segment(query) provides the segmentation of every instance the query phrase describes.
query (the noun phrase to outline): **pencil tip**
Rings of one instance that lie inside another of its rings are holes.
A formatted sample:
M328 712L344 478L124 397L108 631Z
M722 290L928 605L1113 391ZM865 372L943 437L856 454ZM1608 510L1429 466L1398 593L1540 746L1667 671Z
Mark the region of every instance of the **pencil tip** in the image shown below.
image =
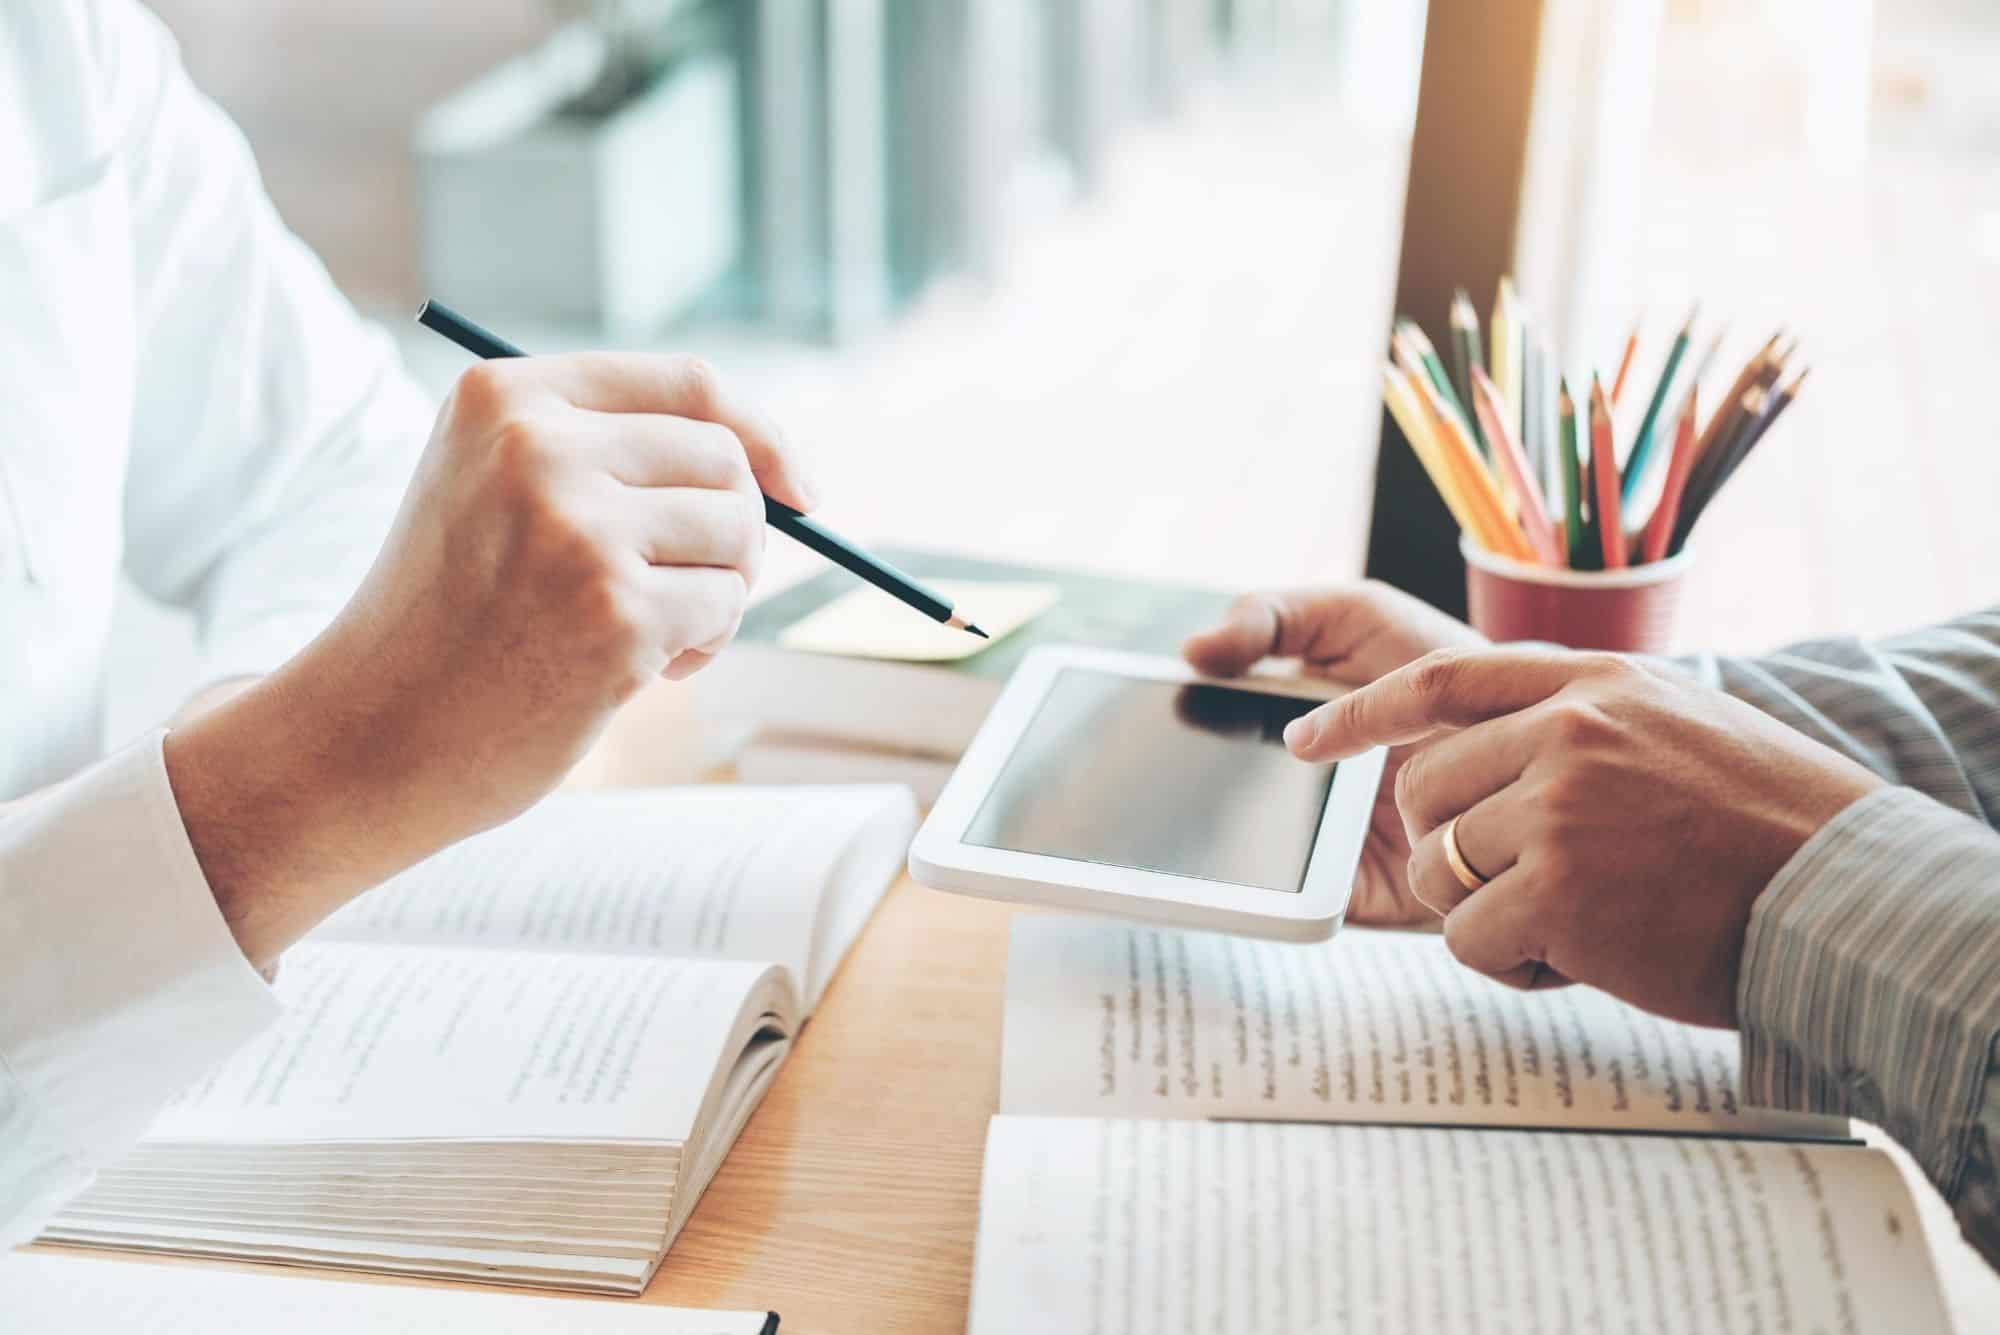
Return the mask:
M970 633L982 639L990 640L990 635L975 624L968 623L964 628Z

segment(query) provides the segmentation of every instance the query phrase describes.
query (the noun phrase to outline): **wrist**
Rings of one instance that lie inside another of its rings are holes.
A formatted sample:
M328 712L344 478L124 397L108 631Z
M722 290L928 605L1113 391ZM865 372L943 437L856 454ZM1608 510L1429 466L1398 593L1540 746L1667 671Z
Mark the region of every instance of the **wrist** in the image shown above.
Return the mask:
M382 818L386 795L371 780L354 745L368 734L345 721L322 697L311 662L304 655L170 731L163 747L168 777L190 844L226 922L251 963L264 969L290 944L347 901L435 849L409 831L404 820Z

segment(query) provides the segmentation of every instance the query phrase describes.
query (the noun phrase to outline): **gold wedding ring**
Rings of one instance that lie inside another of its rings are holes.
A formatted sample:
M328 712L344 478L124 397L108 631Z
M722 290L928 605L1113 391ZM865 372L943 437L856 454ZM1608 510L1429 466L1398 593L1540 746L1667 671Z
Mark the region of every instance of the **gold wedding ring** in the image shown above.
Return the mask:
M1454 816L1444 827L1442 840L1446 859L1451 870L1463 888L1469 892L1477 891L1487 884L1489 879L1474 869L1465 856L1458 841L1459 816Z

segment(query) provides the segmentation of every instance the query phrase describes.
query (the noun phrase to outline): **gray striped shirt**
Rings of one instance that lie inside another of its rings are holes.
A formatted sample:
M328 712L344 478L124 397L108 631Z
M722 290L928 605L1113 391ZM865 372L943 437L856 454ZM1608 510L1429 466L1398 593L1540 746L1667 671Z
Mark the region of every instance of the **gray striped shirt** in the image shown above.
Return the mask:
M1878 1124L1908 1148L1951 1204L1968 1241L2000 1268L2000 1060L2000 836L1993 828L2000 815L2000 607L1909 635L1881 641L1833 640L1804 644L1758 659L1699 658L1690 663L1706 680L1868 766L1897 785L1859 800L1826 825L1781 870L1754 906L1745 944L1738 994L1746 1098L1766 1105L1847 1114Z

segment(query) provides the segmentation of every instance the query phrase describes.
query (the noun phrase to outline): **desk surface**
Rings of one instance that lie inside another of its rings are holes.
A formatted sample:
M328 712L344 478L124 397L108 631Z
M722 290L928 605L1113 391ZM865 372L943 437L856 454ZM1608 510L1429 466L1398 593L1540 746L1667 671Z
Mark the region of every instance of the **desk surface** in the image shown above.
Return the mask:
M937 894L903 880L890 892L670 1254L645 1299L675 1305L777 1309L787 1332L958 1332L965 1325L986 1122L996 1108L1007 926L1013 906Z
M782 1313L784 1330L829 1335L839 1332L961 1332L965 1328L985 1131L997 1104L1007 923L1018 907L930 892L904 879L889 894L648 1291L645 1301L710 1307L771 1308ZM1963 1334L2000 1328L2000 1280L1960 1238L1946 1206L1909 1157L1879 1132L1863 1129L1869 1143L1889 1151L1914 1192L1955 1324Z
M778 1310L786 1332L954 1335L965 1330L985 1129L997 1104L1008 921L1017 907L928 891L903 879L889 892L824 997L821 1005L641 1301L701 1307ZM576 778L585 786L670 782L691 777L685 692L654 691L629 708ZM1890 1150L1915 1194L1951 1311L1961 1333L2000 1329L2000 1280L1961 1239L1945 1205L1907 1157L1877 1132L1869 1140Z

